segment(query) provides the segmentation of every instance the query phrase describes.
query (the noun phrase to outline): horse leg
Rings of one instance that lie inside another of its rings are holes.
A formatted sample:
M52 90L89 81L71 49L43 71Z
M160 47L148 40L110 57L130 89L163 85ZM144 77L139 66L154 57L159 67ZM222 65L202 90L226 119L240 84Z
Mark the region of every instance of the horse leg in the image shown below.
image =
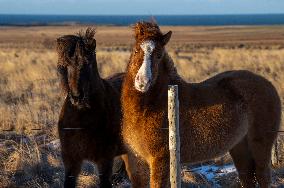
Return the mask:
M169 157L167 157L166 155L162 157L157 157L153 158L150 164L150 187L153 188L163 188L170 187L169 173L170 169L169 164Z
M255 162L256 172L256 177L260 187L263 188L267 188L271 186L271 153L274 141L276 137L276 135L268 135L264 137L257 136L248 140L252 151L253 158Z
M82 159L79 158L75 160L74 158L74 160L69 156L67 157L63 157L63 161L65 170L65 175L64 188L75 188L76 186L76 181L81 169Z
M125 160L124 160L122 155L118 157L117 156L115 161L114 159L114 162L112 170L113 170L112 175L111 181L113 185L118 185L124 178L128 178L126 167L125 162L126 164Z
M246 188L251 188L256 186L255 175L255 164L248 146L247 137L244 137L239 143L230 150L230 154L233 159L235 165L237 169L242 186Z
M135 155L129 152L127 155L123 155L122 158L124 161L126 168L126 169L128 176L129 177L133 188L145 188L149 186L149 170L146 163L143 161L134 156Z
M103 159L97 163L98 167L100 183L100 186L98 187L105 188L111 188L112 186L111 181L112 169L113 163L113 159Z

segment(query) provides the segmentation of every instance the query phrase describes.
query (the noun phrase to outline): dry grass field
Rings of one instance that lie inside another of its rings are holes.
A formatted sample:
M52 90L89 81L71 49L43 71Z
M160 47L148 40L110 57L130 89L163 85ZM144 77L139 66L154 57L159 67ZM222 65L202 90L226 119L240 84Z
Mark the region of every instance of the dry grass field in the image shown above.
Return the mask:
M54 49L56 38L65 34L73 34L88 26L64 26L50 27L0 27L0 187L62 187L64 173L58 144L57 123L59 111L64 97L60 92L56 71L57 55ZM198 82L224 71L229 70L246 69L264 76L272 82L277 88L284 106L284 26L276 26L270 27L266 26L250 27L239 26L229 27L168 27L162 27L163 31L173 30L172 40L169 44L168 49L182 77L191 82ZM131 45L133 40L131 27L98 26L97 31L97 59L101 76L106 77L115 73L124 71L129 58ZM89 187L97 183L96 169L92 163L85 163L82 168L82 172L78 183L80 187ZM184 185L200 185L212 187L213 185L203 174L190 173L186 165L183 171ZM279 143L278 147L279 165L274 171L273 178L273 183L276 187L284 184L284 168L280 168L284 160L282 156L284 148L281 141L283 136L279 135ZM214 180L224 187L238 187L237 173L228 173ZM225 162L231 160L225 157Z

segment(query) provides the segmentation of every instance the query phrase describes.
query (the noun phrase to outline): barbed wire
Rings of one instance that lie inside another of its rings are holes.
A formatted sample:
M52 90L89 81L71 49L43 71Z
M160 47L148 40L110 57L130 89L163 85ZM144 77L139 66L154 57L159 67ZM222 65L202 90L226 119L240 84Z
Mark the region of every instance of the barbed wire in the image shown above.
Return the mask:
M41 79L26 80L14 80L0 79L0 84L2 80L2 82L3 82L7 81L6 82L10 81L8 82L24 83L37 82L59 82L58 78L54 78L50 79L40 78Z

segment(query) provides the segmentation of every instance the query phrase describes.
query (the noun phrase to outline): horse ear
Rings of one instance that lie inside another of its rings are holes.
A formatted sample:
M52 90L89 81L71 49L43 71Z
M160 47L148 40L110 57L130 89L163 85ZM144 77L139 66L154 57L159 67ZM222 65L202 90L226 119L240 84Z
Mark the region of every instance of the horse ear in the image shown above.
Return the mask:
M89 49L94 50L96 49L96 42L95 37L94 37L96 33L96 29L94 28L89 28L91 27L87 28L84 38L85 38L85 43L88 47Z
M56 49L58 54L60 54L64 52L64 41L62 37L61 37L57 39L56 42Z
M169 32L164 35L163 36L163 40L162 38L163 45L166 45L169 41L171 37L172 33L172 31L169 31Z

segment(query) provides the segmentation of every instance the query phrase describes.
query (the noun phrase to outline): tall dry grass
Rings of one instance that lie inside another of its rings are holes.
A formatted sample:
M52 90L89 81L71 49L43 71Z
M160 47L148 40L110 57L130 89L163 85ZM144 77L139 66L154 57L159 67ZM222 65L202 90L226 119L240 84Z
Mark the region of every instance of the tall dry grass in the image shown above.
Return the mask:
M61 95L56 70L57 56L54 50L32 50L25 48L15 49L0 49L0 167L0 185L8 187L61 187L63 180L63 168L60 156L60 148L58 147L57 122L60 109L64 96ZM198 82L203 80L220 72L228 70L246 69L256 73L262 75L271 81L276 87L281 97L283 105L284 99L284 49L228 49L218 48L210 49L202 48L194 51L188 49L181 52L172 50L169 51L177 67L178 71L185 80L192 82ZM97 59L101 76L106 77L117 72L124 72L129 59L130 51L113 51L97 51ZM94 184L97 180L94 166L88 163L86 163L79 181L80 186L87 187ZM281 178L283 178L283 172L274 177L275 185L279 184Z

